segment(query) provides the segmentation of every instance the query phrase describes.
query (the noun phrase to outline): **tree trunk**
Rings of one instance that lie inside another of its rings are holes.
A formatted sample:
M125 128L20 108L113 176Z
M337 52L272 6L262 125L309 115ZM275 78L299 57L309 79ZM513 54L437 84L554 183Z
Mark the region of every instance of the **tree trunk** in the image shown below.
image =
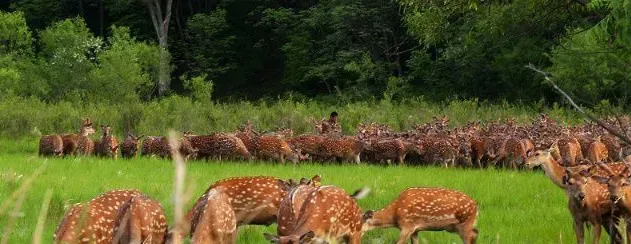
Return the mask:
M166 0L165 12L167 12L163 15L161 3L161 0L145 0L147 4L150 16L158 41L160 50L159 71L157 88L158 92L158 96L163 96L170 86L170 56L168 50L168 31L171 14L172 0Z

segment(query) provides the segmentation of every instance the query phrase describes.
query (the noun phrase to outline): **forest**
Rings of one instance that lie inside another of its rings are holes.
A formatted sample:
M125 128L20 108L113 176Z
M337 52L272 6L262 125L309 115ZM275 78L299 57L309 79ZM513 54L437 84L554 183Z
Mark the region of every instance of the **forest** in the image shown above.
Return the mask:
M530 63L549 72L561 86L583 104L591 106L604 103L628 110L631 80L631 0L524 0L502 1L463 0L445 1L397 0L110 0L9 0L0 2L0 97L34 99L45 103L116 104L144 102L171 96L181 96L202 102L275 101L279 99L314 100L326 103L345 103L370 100L394 101L417 97L433 101L472 99L495 102L552 104L563 101L539 75L524 67Z

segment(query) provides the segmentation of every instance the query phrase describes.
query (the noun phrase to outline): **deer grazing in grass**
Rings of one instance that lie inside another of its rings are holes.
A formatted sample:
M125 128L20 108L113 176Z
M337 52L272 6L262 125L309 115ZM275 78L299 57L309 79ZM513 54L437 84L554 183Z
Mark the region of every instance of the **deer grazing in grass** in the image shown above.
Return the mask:
M119 209L134 197L142 195L140 191L136 190L113 190L100 195L94 198L87 203L74 205L66 214L57 228L54 235L54 243L86 243L111 244L113 240L114 227L114 223L119 213Z
M139 149L140 141L144 136L144 135L139 136L137 137L130 133L126 138L121 144L120 148L121 150L121 154L123 158L132 158L136 156Z
M361 153L367 145L354 137L347 136L343 137L326 137L322 143L318 154L325 158L330 159L335 158L339 159L344 162L353 162L358 164L361 162L360 155Z
M63 147L64 156L75 155L77 152L82 155L89 155L93 153L94 147L94 143L88 136L96 132L92 126L92 122L89 117L82 121L79 134L68 134L62 135Z
M333 186L320 186L310 192L307 197L303 202L299 212L296 216L294 224L290 231L283 231L283 235L278 235L265 234L265 238L273 243L286 244L298 244L315 242L317 243L328 242L337 243L341 241L352 244L360 244L362 235L362 215L361 210L353 198L347 194L344 190Z
M274 177L262 176L255 176L251 177L240 177L224 179L216 182L209 187L198 199L192 209L186 214L185 218L187 223L191 223L196 209L200 209L208 197L208 192L214 189L219 190L228 197L231 206L235 215L237 225L270 225L276 221L281 200L282 200L291 188L291 184L287 182ZM191 232L190 226L186 226L182 234L185 235Z
M237 220L232 206L230 203L230 197L220 188L215 188L207 192L205 197L193 210L191 222L191 235L192 243L201 244L231 244L236 243L237 231Z
M362 153L369 155L371 155L373 160L380 161L392 162L396 161L399 165L403 165L406 157L408 153L413 152L417 152L420 156L421 152L420 146L410 142L405 141L401 139L388 139L386 140L381 140L371 144L371 148Z
M215 133L210 135L188 136L187 137L191 144L197 151L198 158L204 158L208 160L212 158L220 159L233 159L240 158L246 160L251 160L251 155L247 148L241 139L232 134L226 133Z
M363 225L363 232L376 228L396 227L400 229L400 233L397 244L403 244L410 238L414 244L418 244L418 232L428 230L444 230L458 233L464 244L472 244L476 242L478 231L475 227L478 215L478 208L476 202L472 198L461 192L449 189L441 188L408 188L401 193L394 201L384 208L375 212L371 211L367 211L364 215L365 222Z
M168 228L166 218L162 207L160 203L144 195L138 195L125 202L119 209L117 218L114 222L114 234L112 243L117 244L160 244L164 243Z
M44 135L40 137L39 147L39 151L38 152L39 156L63 156L63 141L61 136L57 135Z

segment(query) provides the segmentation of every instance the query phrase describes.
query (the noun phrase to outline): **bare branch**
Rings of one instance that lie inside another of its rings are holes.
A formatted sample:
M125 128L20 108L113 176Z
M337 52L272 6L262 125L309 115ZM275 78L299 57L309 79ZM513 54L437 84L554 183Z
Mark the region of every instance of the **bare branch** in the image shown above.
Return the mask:
M563 95L570 103L575 109L585 116L590 120L596 123L603 128L613 135L617 137L626 143L631 145L631 139L618 131L620 130L616 130L610 127L606 124L591 114L587 112L582 108L576 104L570 96L565 92L553 81L548 73L537 68L534 65L530 64L525 67L530 69L544 76L544 79L552 85L554 89Z

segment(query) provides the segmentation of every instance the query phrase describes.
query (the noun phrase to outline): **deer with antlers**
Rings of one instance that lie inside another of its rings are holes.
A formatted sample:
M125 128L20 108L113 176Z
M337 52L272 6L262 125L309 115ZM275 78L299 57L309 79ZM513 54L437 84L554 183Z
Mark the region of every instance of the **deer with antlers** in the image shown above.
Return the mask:
M93 152L94 148L94 144L88 136L96 132L92 126L92 122L90 118L85 118L82 122L80 129L79 134L68 134L62 135L63 148L64 156L73 155L77 153L84 155L89 155Z
M410 238L414 244L418 244L418 232L426 230L444 230L458 233L464 244L474 244L477 238L478 231L475 227L478 215L478 210L477 203L472 198L461 192L449 189L439 188L420 187L418 188L409 188L403 191L394 201L384 208L375 212L367 211L364 215L365 222L363 226L363 231L367 231L375 228L397 227L401 230L397 244L403 244Z
M138 152L140 144L140 140L145 136L143 135L137 137L132 134L130 132L125 139L121 144L120 146L122 158L132 158L136 156Z
M294 225L289 234L277 236L265 233L265 238L273 243L286 244L295 243L328 242L332 242L336 243L342 241L352 244L360 244L362 235L362 224L363 220L361 211L355 200L342 189L332 186L319 186L309 194L301 206Z

